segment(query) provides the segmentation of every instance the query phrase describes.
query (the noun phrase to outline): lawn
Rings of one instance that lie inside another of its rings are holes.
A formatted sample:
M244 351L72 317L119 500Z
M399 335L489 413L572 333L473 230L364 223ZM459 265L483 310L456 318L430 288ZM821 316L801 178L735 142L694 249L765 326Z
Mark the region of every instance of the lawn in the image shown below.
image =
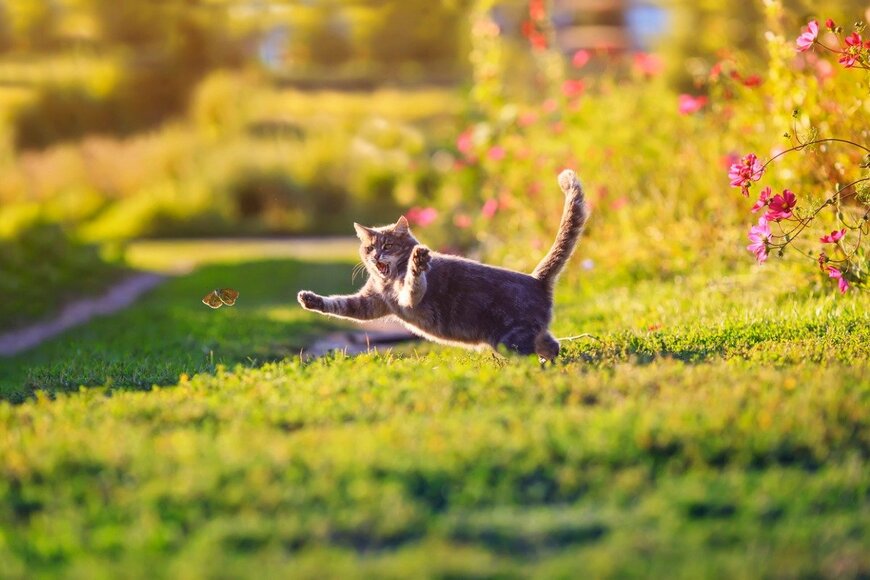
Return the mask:
M353 259L345 251L309 257L223 250L163 243L130 252L153 268L191 253L195 268L179 275L126 312L97 321L0 366L4 402L0 407L0 563L4 576L56 575L98 577L237 577L275 575L301 577L656 577L865 576L870 574L870 317L866 292L841 297L819 289L787 261L757 267L696 264L676 273L640 275L628 262L580 269L591 243L573 263L557 291L556 335L594 334L565 344L558 366L542 370L536 362L422 344L353 357L338 354L307 363L297 358L298 348L324 327L325 320L300 310L292 297L302 287L324 292L350 290ZM241 291L238 306L211 311L198 302L207 289L230 285Z
M50 391L77 390L80 385L116 384L122 387L144 388L175 383L181 373L213 372L217 365L256 365L298 354L314 335L333 325L325 319L313 319L300 311L294 297L302 279L317 279L328 292L350 291L355 248L352 242L337 239L319 242L299 241L288 242L268 241L142 242L130 245L128 259L131 266L171 272L190 270L187 274L171 276L168 282L139 300L135 307L111 317L97 319L19 357L0 360L0 397L17 403L38 389ZM229 286L242 293L236 306L212 311L199 301L209 290ZM324 258L317 262L301 260L302 255Z

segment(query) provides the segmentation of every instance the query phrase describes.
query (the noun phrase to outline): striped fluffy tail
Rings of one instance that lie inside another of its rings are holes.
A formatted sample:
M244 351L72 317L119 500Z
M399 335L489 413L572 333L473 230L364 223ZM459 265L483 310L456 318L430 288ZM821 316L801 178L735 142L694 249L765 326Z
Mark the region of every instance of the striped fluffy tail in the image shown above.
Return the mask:
M571 256L582 232L588 216L588 212L582 187L574 171L566 170L559 175L558 182L566 198L560 225L554 244L532 273L532 276L544 282L548 288L552 289L558 276Z

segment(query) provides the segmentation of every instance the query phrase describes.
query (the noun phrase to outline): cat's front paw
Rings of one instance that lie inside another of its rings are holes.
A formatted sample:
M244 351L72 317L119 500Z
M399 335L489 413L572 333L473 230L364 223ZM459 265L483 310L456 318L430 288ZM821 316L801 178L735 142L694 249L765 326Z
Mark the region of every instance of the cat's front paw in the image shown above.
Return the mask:
M324 309L324 301L322 297L312 292L302 290L297 295L297 299L300 305L306 310L323 311Z
M422 273L428 271L430 266L431 257L429 249L423 246L418 245L413 248L411 259L413 272L416 274Z

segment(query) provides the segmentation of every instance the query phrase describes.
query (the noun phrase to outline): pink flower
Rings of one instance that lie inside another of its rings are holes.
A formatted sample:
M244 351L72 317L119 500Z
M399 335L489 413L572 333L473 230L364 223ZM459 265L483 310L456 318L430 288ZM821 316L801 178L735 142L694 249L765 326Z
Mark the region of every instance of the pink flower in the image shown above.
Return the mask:
M767 205L770 197L771 191L770 187L765 187L760 193L758 201L752 206L751 211L754 213L756 213Z
M696 97L688 94L679 94L678 108L679 112L684 115L693 113L698 111L707 103L707 97L701 96Z
M851 34L844 39L846 44L850 47L856 47L854 46L860 47L862 44L862 40L860 34L856 32L852 32Z
M488 158L493 161L499 161L505 158L506 152L504 148L500 146L494 146L489 149L487 154Z
M546 113L550 113L555 112L558 108L558 104L556 100L552 98L547 98L542 104L542 110Z
M740 158L739 154L734 152L730 152L720 157L720 161L724 169L729 169L733 165L739 162Z
M837 279L838 283L838 287L841 294L845 294L849 287L848 282L844 279L843 274L839 269L833 266L827 266L828 273L830 278Z
M768 246L772 235L766 217L760 217L757 226L752 226L749 233L749 239L752 243L747 246L747 249L754 254L759 264L765 262L768 256Z
M521 114L518 118L517 122L520 127L526 127L533 124L537 121L538 117L537 113L532 111L528 111Z
M472 225L472 221L470 217L465 214L461 213L454 216L453 222L456 227L463 229L470 227Z
M583 68L589 61L591 57L589 51L582 49L574 53L572 60L572 66L577 69Z
M459 151L467 156L470 153L473 147L472 131L469 128L460 134L457 139L456 146Z
M858 60L858 55L854 52L844 52L842 56L836 61L847 68L852 68Z
M612 201L610 205L614 211L618 211L627 206L630 200L625 196L620 196L620 197Z
M659 75L662 71L664 67L664 63L658 55L642 52L635 54L633 61L634 66L640 73L648 77L653 77Z
M792 216L792 211L796 204L796 195L788 189L784 189L782 194L778 194L770 200L768 205L769 209L765 217L768 220L779 221L783 219L787 219Z
M834 71L833 65L827 60L822 59L818 59L815 63L816 75L818 79L822 82L826 81L833 77Z
M735 187L740 187L744 196L748 196L748 189L752 181L758 181L763 174L764 170L763 166L759 161L755 154L750 153L743 158L738 162L731 165L728 176L731 180L729 184Z
M538 21L544 19L546 16L546 12L543 0L530 0L529 5L529 15L531 20Z
M585 84L583 80L579 79L575 80L569 79L563 82L562 87L562 92L568 99L581 96L585 89Z
M492 218L498 210L498 200L491 198L486 201L483 206L481 210L482 215L487 218Z
M424 208L414 207L409 209L406 216L410 223L424 227L430 224L436 220L438 216L437 210L431 207Z
M844 228L838 231L836 229L829 234L821 237L820 240L823 243L836 243L844 237L846 229Z
M838 60L838 62L848 68L852 67L859 59L864 48L861 37L857 32L853 32L844 39L847 46Z
M534 24L530 21L523 22L522 31L523 35L527 37L532 47L533 51L541 51L547 48L547 37L542 33L536 29Z
M819 28L816 20L810 20L805 30L797 39L796 44L798 52L805 52L813 45L818 35Z

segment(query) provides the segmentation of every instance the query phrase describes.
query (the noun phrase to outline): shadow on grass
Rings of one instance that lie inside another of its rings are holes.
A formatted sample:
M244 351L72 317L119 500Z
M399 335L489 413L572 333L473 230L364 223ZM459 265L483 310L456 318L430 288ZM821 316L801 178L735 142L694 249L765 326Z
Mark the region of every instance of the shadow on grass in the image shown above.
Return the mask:
M257 365L295 355L316 334L335 325L327 319L301 311L296 302L296 292L302 288L328 293L351 291L351 264L347 262L313 263L289 259L205 266L188 275L173 279L144 297L131 308L111 316L97 319L19 356L0 361L0 398L20 403L38 390L53 392L76 390L81 386L109 385L113 388L147 389L154 385L176 384L180 375L214 371L218 365ZM230 286L241 292L236 306L212 310L199 301L209 290Z

